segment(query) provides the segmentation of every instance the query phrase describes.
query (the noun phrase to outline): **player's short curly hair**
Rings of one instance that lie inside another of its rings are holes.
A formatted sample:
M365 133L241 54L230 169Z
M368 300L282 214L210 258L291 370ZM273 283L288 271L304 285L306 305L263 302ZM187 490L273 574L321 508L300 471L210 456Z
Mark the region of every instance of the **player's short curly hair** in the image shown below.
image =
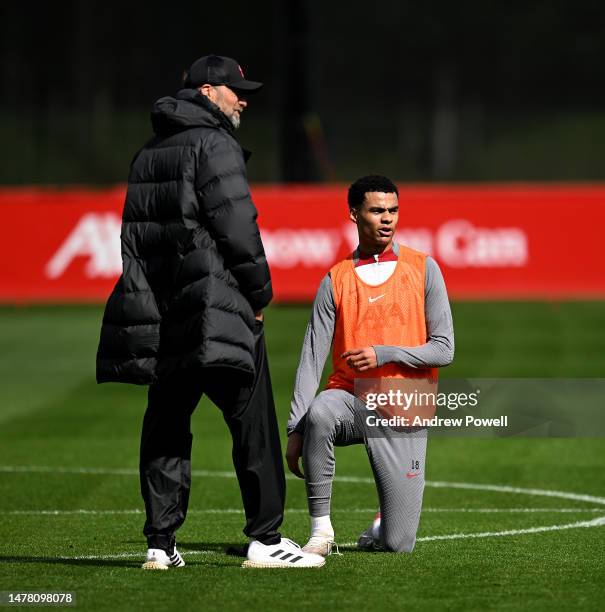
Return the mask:
M388 178L380 175L368 175L358 179L349 187L348 194L348 204L349 208L358 208L363 204L366 193L371 192L394 193L399 195L397 186Z

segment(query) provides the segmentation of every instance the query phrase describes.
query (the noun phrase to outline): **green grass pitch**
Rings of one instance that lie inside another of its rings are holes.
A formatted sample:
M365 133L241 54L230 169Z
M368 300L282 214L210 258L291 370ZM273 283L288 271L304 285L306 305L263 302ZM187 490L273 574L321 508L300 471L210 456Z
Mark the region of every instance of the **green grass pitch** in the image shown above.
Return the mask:
M238 559L224 555L226 545L243 543L243 517L236 480L231 476L229 435L217 409L204 399L194 416L193 481L189 518L177 536L187 567L166 572L144 572L139 568L146 547L141 533L143 517L136 473L139 429L145 403L145 389L132 386L94 384L94 362L101 312L99 307L0 307L0 591L76 591L78 608L124 610L261 610L306 609L505 610L603 609L605 594L605 509L605 456L602 439L434 439L429 441L426 489L418 543L412 555L358 553L349 545L368 524L378 501L363 447L338 449L333 520L343 556L332 555L321 570L243 570ZM455 303L456 360L442 375L453 377L603 377L605 373L605 309L603 303L510 303ZM266 333L281 430L285 428L291 390L309 307L273 307L267 312ZM303 482L289 479L283 534L302 543L308 534ZM540 496L535 488L555 493ZM460 488L446 483L466 483Z

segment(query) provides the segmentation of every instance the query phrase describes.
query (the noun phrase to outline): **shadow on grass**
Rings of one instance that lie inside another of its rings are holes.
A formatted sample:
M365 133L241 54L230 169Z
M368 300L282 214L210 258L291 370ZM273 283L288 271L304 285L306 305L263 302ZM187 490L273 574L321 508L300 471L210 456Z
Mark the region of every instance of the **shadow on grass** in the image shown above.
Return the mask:
M223 567L238 566L234 564L235 558L246 556L245 545L222 542L179 542L178 547L185 555L186 566L210 566ZM0 555L0 563L53 564L85 567L89 566L96 567L111 567L140 568L145 556L144 543L141 548L140 558L120 559L117 553L115 559L107 558L83 558L58 556L54 557L7 555ZM218 562L214 559L205 559L200 556L188 556L186 551L201 551L209 553L221 554L225 556L225 562ZM126 540L124 544L143 544L138 540ZM108 554L103 556L112 556Z
M61 565L109 567L117 566L118 567L139 567L142 563L138 560L118 559L82 559L62 557L26 556L18 556L14 555L6 556L0 555L0 562L39 564L56 564Z
M209 552L225 553L228 549L241 549L246 545L242 543L224 542L189 542L177 541L177 549L181 552L186 552L192 550L201 550ZM133 545L131 544L142 546L142 550L144 551L145 543L140 540L125 540L124 544Z
M4 555L0 555L0 563L49 564L82 567L120 567L132 569L140 569L144 559L144 554L141 554L141 559L82 559L63 557L56 557ZM210 560L198 559L186 559L186 567L192 567L211 566L228 568L239 566L225 556L225 563Z
M245 558L247 555L248 544L209 543L179 543L178 546L185 554L189 550L200 550L211 551L224 554L231 557L238 557Z

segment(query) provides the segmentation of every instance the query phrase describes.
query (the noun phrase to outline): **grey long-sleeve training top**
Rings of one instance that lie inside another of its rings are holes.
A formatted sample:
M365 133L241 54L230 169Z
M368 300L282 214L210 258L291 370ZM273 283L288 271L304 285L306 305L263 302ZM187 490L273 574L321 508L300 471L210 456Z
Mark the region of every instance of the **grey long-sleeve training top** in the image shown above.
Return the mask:
M394 363L413 368L443 367L452 362L454 353L454 336L452 316L444 280L436 260L427 255L425 275L425 316L427 331L427 343L414 347L382 345L374 345L378 367L388 363ZM317 392L326 360L330 352L333 338L336 314L331 277L328 273L321 282L314 301L311 316L306 330L296 377L287 429L288 435L294 431L304 431L305 416Z

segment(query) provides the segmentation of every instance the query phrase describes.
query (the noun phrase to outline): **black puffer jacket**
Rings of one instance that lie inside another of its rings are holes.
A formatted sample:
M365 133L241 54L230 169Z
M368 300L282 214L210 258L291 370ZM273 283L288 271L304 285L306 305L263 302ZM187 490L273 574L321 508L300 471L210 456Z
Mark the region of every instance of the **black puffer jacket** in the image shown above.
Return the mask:
M243 152L233 135L231 123L217 107L195 90L186 89L156 102L151 117L156 136L140 150L132 162L124 211L121 237L123 272L106 305L97 357L97 382L123 382L149 384L178 370L217 367L229 367L247 376L254 374L253 345L254 312L267 306L272 296L269 270L256 221L257 212L251 199L247 182Z

